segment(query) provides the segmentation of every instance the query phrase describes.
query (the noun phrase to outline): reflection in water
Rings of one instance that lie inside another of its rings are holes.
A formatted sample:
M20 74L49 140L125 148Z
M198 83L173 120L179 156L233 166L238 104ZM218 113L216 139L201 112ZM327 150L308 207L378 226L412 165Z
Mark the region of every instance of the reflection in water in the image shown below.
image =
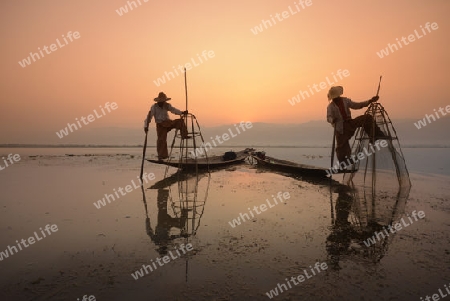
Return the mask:
M186 173L178 173L170 177L165 179L155 184L150 188L157 188L157 221L154 230L151 224L147 208L146 198L144 189L142 189L146 215L146 229L147 233L156 246L159 254L163 256L167 254L169 248L172 249L177 238L184 238L183 244L188 244L190 237L195 235L197 230L200 225L200 220L203 214L209 189L210 177L209 173L198 174ZM174 181L175 177L177 177L178 181Z
M167 210L167 206L169 195L169 189L158 189L157 204L158 213L157 216L157 224L154 232L150 223L150 218L146 217L146 225L147 233L150 237L153 242L158 246L158 251L160 255L167 255L167 246L170 241L176 238L181 237L181 235L170 235L170 232L173 227L180 229L185 222L187 218L186 210L182 212L180 217L173 217L169 214Z
M381 231L383 228L391 225L400 219L405 207L407 198L409 197L410 186L401 187L396 193L385 191L378 191L376 198L371 189L366 189L359 187L355 187L351 181L350 186L342 185L338 185L334 191L338 193L335 208L331 207L332 222L331 233L327 238L326 247L329 256L330 264L334 269L340 269L339 261L344 258L351 258L354 260L368 260L375 263L380 261L385 255L394 234L387 235L379 239L374 243L368 246L363 242L372 237L377 231ZM335 220L333 209L335 209ZM333 197L332 193L329 197Z

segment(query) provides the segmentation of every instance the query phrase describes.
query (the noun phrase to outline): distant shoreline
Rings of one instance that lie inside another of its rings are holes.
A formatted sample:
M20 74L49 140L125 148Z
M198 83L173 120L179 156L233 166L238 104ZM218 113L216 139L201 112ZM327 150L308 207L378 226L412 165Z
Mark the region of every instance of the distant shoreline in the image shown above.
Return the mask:
M58 145L36 144L0 144L0 148L142 148L144 145L83 145L79 144L69 145ZM303 145L224 145L219 148L222 148L280 148L329 148L332 146L316 145L311 145L307 146ZM450 145L414 145L402 144L402 148L450 148ZM147 145L147 147L157 147L154 145Z

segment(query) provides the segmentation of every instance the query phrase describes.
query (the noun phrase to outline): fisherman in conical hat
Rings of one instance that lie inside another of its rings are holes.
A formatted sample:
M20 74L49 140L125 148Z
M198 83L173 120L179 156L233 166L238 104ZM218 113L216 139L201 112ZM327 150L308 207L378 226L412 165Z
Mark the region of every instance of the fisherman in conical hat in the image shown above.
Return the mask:
M181 111L170 104L171 103L166 102L172 98L168 98L164 92L160 92L157 98L154 98L155 104L152 105L144 122L144 130L147 134L149 124L154 116L156 124L157 140L157 151L159 160L163 160L168 158L167 137L168 132L175 128L180 130L182 138L185 139L190 138L187 135L187 128L182 119L170 120L168 113L169 111L174 114L179 115L187 114L187 111Z
M366 101L360 102L353 102L350 98L342 97L343 91L343 86L332 86L327 94L329 102L327 109L327 121L335 128L336 146L336 155L340 163L351 157L351 148L349 142L358 127L363 127L369 137L375 137L375 140L386 138L386 136L376 124L373 128L374 121L371 115L362 115L352 119L350 109L360 109L369 106L372 102L376 102L379 98L377 95ZM375 129L375 132L373 136L373 129Z

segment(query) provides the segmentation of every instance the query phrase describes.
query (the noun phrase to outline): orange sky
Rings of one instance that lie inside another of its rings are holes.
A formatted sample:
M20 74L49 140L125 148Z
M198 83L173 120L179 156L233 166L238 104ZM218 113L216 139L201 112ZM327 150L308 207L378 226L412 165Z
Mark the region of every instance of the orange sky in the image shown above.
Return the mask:
M365 100L376 94L379 74L384 75L379 99L393 118L419 118L439 107L448 105L448 69L450 65L449 38L450 21L447 15L450 10L450 2L446 0L314 1L308 6L256 35L250 31L264 20L295 7L299 0L248 0L208 1L204 0L178 1L139 0L142 4L121 16L115 11L128 3L123 0L93 1L29 1L19 0L0 3L2 45L0 58L1 78L0 143L8 143L27 131L43 137L52 135L77 118L88 115L107 102L117 102L118 108L90 125L94 127L116 126L140 128L153 98L161 91L166 92L175 107L184 109L184 79L181 75L158 87L153 83L174 67L194 60L199 64L188 71L189 109L204 127L248 120L252 122L299 123L325 118L328 87L293 106L288 101L302 90L324 81L339 69L346 70L351 74L336 83L344 86L345 95L357 101ZM378 57L376 53L402 37L412 34L428 22L436 22L439 28L383 58ZM55 43L70 31L80 33L79 38L23 68L18 63L40 48ZM214 57L200 64L197 56L205 50L214 52Z

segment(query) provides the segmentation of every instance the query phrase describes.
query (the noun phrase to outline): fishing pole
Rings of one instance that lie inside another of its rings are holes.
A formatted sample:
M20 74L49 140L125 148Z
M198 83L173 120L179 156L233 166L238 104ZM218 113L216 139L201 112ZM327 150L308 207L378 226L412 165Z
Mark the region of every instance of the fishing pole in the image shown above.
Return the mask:
M187 71L185 67L184 69L185 85L185 100L186 102L185 109L186 107L185 111L188 111L188 99L187 84Z
M380 88L382 77L382 75L380 75L379 83L376 95L377 97L379 94Z

